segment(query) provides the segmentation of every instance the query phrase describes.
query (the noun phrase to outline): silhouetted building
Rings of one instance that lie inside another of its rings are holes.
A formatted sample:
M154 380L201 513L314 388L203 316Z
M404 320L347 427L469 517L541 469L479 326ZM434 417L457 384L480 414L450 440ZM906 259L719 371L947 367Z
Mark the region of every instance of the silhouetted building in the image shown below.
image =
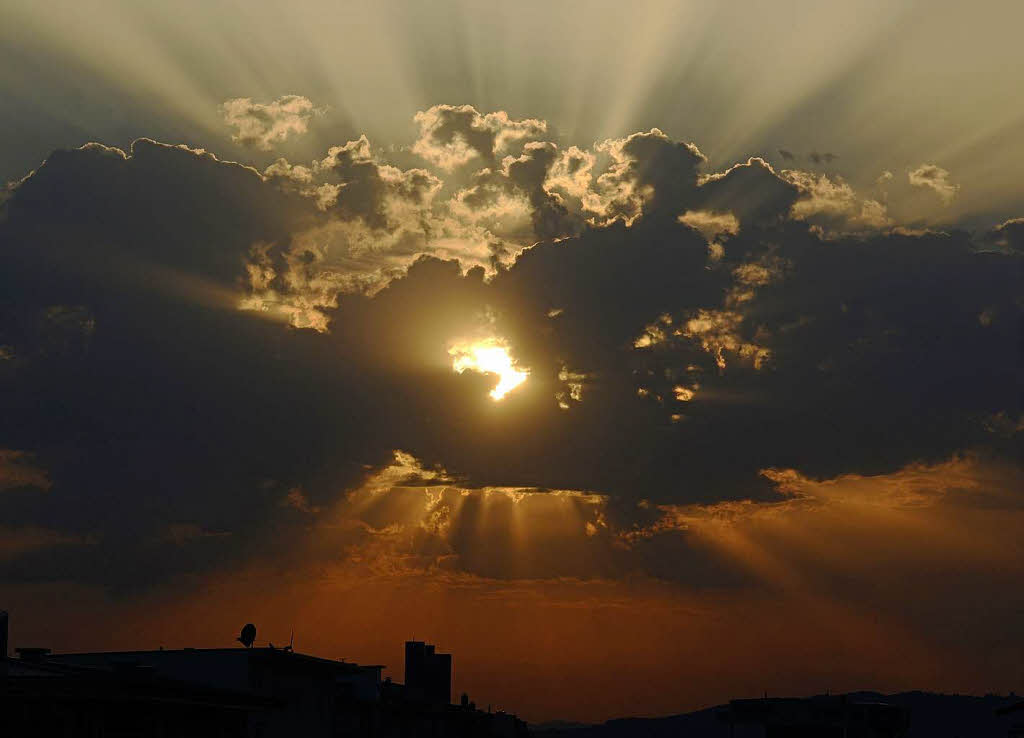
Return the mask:
M900 706L877 702L862 702L851 700L844 696L818 696L806 698L793 698L733 700L719 714L720 719L729 725L731 738L900 738L906 735L910 725L908 712Z
M21 659L5 659L6 670L0 681L0 734L28 738L37 736L49 738L160 736L164 738L246 738L253 735L254 717L275 713L281 706L271 699L249 692L219 689L161 677L145 667L124 667L106 668L68 666L35 659L38 653L30 654L27 661L23 650Z
M367 666L311 656L284 649L254 647L53 654L46 648L18 648L19 659L0 657L0 736L87 736L91 738L158 736L162 738L221 736L227 738L319 737L416 738L525 738L528 726L512 714L481 712L467 699L460 705L450 705L451 655L436 653L434 647L412 642L412 675L417 684L410 686L381 681L382 665Z
M1000 716L1010 716L1010 723L1007 727L1007 734L1008 738L1024 738L1024 701L1019 701L999 709L996 714Z
M422 696L427 701L447 704L451 702L452 655L437 653L434 645L418 641L406 641L405 646L405 683L407 688Z
M355 734L369 727L363 724L372 720L370 706L378 700L382 666L366 666L315 657L275 648L225 648L93 653L59 654L47 656L47 663L71 666L115 669L144 668L163 678L185 681L201 687L248 692L274 700L280 707L250 716L253 734L264 736L287 735L334 736L342 723Z

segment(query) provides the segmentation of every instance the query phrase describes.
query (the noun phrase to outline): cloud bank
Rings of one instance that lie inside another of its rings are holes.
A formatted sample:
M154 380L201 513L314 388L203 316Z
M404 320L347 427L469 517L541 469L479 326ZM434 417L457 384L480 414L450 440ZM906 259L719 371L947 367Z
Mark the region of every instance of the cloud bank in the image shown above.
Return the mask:
M1020 519L1020 228L1014 219L980 233L899 223L879 194L859 192L838 174L776 168L757 156L713 172L697 145L652 129L586 146L559 140L544 121L440 104L417 115L418 138L398 156L364 136L336 144L312 162L277 160L261 170L191 148L138 139L127 152L95 143L55 153L6 194L0 224L0 488L13 541L0 555L0 579L23 588L60 583L137 597L160 582L205 581L286 561L298 569L485 588L565 580L618 590L637 577L674 592L783 593L858 609L910 603L894 577L918 573L919 602L941 601L949 571L970 572L979 593L1000 591L1006 582L977 573L1015 565ZM283 98L267 106L229 100L240 142L266 149L305 129L314 110L303 98ZM451 347L478 341L502 347L529 378L494 402L497 375L453 370ZM932 165L910 172L911 182L950 200L957 192L946 171ZM944 621L921 609L907 615L934 645L948 642ZM880 567L893 570L893 580L871 580Z

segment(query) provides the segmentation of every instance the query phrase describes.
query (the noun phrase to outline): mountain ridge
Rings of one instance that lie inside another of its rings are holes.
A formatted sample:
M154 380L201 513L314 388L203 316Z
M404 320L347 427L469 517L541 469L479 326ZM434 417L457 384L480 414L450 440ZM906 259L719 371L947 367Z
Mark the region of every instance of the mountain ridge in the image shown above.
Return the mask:
M918 690L888 694L864 690L837 695L854 702L882 702L906 708L910 715L910 726L905 738L1006 738L1008 726L1015 722L1024 722L1024 716L1014 719L1010 716L997 715L997 710L1021 702L1022 698L1012 692L1008 695L989 694L982 696L926 692ZM623 717L593 724L565 721L550 721L530 726L531 734L545 738L568 736L572 738L624 738L638 736L646 738L716 738L729 735L729 726L720 720L719 713L728 706L723 704L685 713L655 717Z

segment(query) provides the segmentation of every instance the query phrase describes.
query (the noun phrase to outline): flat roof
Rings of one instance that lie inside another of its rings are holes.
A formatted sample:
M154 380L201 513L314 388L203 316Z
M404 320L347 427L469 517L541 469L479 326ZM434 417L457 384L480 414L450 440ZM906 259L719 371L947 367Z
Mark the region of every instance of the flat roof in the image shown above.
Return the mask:
M154 649L123 651L50 653L45 659L56 660L68 657L139 657L153 655L184 654L192 653L215 654L256 654L282 658L297 659L335 666L351 667L357 669L382 669L387 667L381 664L363 665L355 662L332 659L296 652L282 648L258 647L249 648L239 647L205 648L193 648L187 647L179 649Z

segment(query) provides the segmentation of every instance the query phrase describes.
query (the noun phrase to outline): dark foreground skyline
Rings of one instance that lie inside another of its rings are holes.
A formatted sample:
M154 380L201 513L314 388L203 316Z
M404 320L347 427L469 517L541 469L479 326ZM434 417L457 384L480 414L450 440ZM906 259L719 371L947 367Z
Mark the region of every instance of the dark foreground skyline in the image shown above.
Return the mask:
M466 692L452 700L453 655L422 641L405 641L401 682L381 675L386 666L333 659L296 651L293 636L285 647L258 640L258 629L252 623L244 625L234 647L55 653L44 647L16 647L17 658L0 658L0 714L7 729L26 736L132 735L218 737L332 736L466 738L623 738L632 736L706 738L771 736L829 738L1012 738L1020 733L1024 702L1018 695L947 695L916 691L887 695L867 691L799 697L770 695L734 700L689 713L651 718L621 718L594 725L561 720L528 725L511 712L477 704ZM0 650L6 650L8 613L0 611Z
M40 5L16 0L0 34L0 135L0 433L0 604L19 614L12 637L66 651L233 646L217 637L252 619L270 639L334 658L400 663L397 645L414 635L460 654L454 685L536 721L669 714L748 695L919 689L980 694L1023 688L1024 470L1021 465L1024 248L1024 103L1019 95L1021 9L998 2L805 3L703 2L464 4L336 3L175 6L98 0ZM643 679L617 678L623 663Z

